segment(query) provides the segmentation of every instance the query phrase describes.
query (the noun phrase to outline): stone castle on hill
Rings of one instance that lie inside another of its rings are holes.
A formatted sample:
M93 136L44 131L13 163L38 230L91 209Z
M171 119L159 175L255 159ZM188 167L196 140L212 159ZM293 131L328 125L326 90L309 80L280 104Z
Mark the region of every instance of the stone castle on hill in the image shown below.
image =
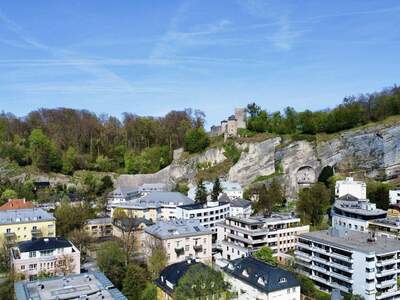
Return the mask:
M219 126L213 126L212 125L210 134L211 136L215 136L224 135L224 138L233 137L237 136L238 129L242 128L245 129L246 127L246 112L245 108L235 108L235 114L230 116L227 120L222 120Z

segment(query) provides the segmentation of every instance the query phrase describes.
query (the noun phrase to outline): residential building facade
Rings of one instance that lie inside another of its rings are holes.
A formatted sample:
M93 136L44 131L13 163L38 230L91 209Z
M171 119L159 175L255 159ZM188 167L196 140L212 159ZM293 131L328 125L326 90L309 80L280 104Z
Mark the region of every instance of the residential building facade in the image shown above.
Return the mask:
M46 237L22 242L11 249L11 264L15 273L23 275L25 279L31 281L36 279L41 273L55 275L80 274L80 252L71 242L61 237Z
M8 210L0 211L0 244L6 243L10 245L14 244L18 242L30 240L36 237L54 237L56 234L56 225L54 216L40 208L25 208L27 209Z
M22 281L15 283L15 295L17 300L48 299L77 299L96 300L100 299L109 300L128 300L113 284L103 273L97 272L89 272L89 273L70 275L58 277L54 277L38 280L31 282L24 282Z
M231 199L238 198L242 198L243 196L243 189L240 184L236 182L226 181L221 181L222 194L226 194L227 197ZM188 197L191 199L195 199L197 187L195 185L191 185L189 190L188 193ZM212 192L214 182L210 182L206 181L208 182L203 182L203 183L208 194Z
M371 233L352 231L343 232L332 228L324 231L306 233L301 235L298 240L295 255L298 268L301 273L313 280L320 289L330 292L334 289L338 289L343 293L350 293L362 296L365 300L400 299L400 291L397 285L397 279L399 274L400 250L400 241L384 237L376 237Z
M176 214L176 218L187 219L196 219L200 221L200 224L209 229L214 233L216 239L217 229L216 224L224 221L229 214L230 210L230 203L228 202L209 201L205 203L196 203L177 207Z
M111 205L111 214L113 217L115 209L119 209L125 211L128 217L133 218L143 218L155 222L158 220L171 220L176 218L176 211L177 207L183 205L192 204L195 202L179 192L150 192L136 199L114 204Z
M366 183L362 181L355 181L352 177L348 177L344 180L340 180L336 181L335 188L335 194L336 198L339 198L348 194L349 194L359 199L365 199L367 198L366 191Z
M212 257L212 232L208 229L201 225L199 220L189 219L190 220L176 219L177 220L163 221L159 221L154 225L150 226L145 229L145 249L144 253L150 255L152 247L160 243L166 251L168 258L168 264L171 264L189 259L197 259L203 262L210 262Z
M300 283L296 278L294 274L281 268L267 264L252 257L244 257L231 261L223 270L225 275L225 279L231 286L231 290L238 296L234 299L243 300L268 300L272 299L277 300L300 300Z
M274 214L267 218L259 217L244 217L240 216L232 217L227 217L224 223L219 223L217 233L218 235L217 240L219 245L222 250L222 256L224 259L231 260L248 256L253 252L265 246L271 248L276 256L283 259L280 255L295 249L297 238L301 234L309 231L309 225L302 226L299 218L290 215L278 214Z
M376 208L376 204L372 203L367 199L359 199L349 194L347 194L335 200L333 207L331 211L332 221L332 227L341 231L353 230L362 232L368 230L369 223L373 220L385 218L388 212Z
M113 235L113 231L112 218L108 217L102 217L104 218L99 218L91 219L87 221L84 227L85 231L88 232L91 237L97 239L108 239L112 237Z

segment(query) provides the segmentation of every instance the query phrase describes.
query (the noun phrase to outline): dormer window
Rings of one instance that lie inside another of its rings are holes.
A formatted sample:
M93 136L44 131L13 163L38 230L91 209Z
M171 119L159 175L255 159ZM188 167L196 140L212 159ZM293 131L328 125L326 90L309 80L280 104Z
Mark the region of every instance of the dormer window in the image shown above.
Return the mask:
M266 282L267 281L263 278L265 277L260 276L257 281L258 284L265 286Z
M249 277L249 275L246 269L245 269L242 271L242 275L246 277Z
M279 279L279 283L286 283L287 282L287 278L286 277L282 277Z
M234 270L234 267L232 263L229 263L228 268L228 269L233 270Z

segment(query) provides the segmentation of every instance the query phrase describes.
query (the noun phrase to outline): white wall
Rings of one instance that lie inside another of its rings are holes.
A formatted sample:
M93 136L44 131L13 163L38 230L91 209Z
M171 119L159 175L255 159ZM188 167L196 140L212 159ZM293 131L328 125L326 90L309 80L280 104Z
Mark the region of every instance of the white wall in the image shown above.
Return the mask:
M344 180L340 180L336 182L335 189L335 196L339 198L347 194L349 194L360 199L366 199L366 186L365 182L358 181L354 181L352 177L349 177Z

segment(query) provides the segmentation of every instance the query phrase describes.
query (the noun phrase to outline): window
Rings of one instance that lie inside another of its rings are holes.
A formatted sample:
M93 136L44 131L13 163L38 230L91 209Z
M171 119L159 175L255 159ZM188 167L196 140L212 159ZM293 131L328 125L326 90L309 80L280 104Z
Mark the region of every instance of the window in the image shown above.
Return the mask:
M189 245L185 245L185 251L189 251Z
M37 264L30 264L29 266L29 270L36 270L37 268Z
M366 261L369 262L371 262L375 260L374 257L366 257Z
M20 269L23 270L25 270L25 265L21 265Z
M32 258L32 257L36 257L36 251L32 251L30 252L29 253L29 257Z
M279 283L283 283L287 282L287 279L285 277L282 277L279 279Z

